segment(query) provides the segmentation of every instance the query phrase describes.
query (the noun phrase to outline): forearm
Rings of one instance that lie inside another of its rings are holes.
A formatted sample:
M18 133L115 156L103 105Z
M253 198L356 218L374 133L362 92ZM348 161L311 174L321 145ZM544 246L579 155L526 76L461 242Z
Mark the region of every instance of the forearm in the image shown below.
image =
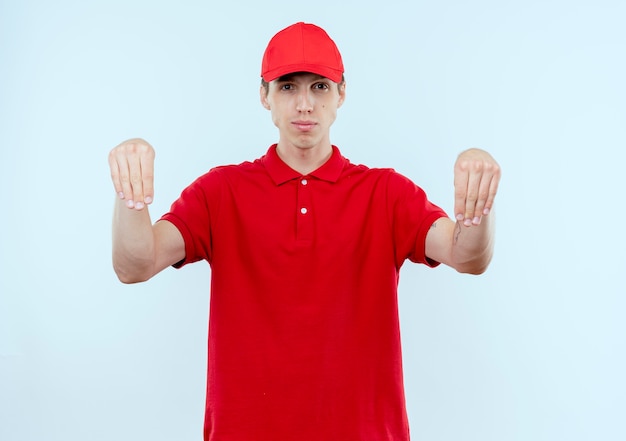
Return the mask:
M458 271L463 273L478 274L485 272L493 256L495 233L495 213L493 210L488 216L484 216L479 225L473 225L469 227L464 226L462 222L457 221L454 229L452 243L451 256L452 266Z
M141 210L137 210L126 208L124 200L118 199L115 204L113 219L113 267L120 281L127 283L133 283L147 280L154 273L155 255L155 242L151 219L147 207Z

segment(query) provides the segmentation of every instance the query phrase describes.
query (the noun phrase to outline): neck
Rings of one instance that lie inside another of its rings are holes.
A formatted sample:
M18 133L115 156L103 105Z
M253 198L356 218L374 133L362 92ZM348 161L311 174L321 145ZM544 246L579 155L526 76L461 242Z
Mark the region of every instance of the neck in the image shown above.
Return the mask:
M330 143L325 145L307 148L292 147L286 146L279 142L276 150L279 157L290 167L303 175L306 175L312 172L324 164L332 155L332 147Z

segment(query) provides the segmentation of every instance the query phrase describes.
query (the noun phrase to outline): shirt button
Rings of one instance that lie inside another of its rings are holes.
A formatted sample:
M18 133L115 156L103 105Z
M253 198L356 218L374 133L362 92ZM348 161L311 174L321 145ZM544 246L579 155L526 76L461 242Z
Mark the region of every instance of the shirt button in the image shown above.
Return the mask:
M302 179L301 182L302 185L306 186L308 183L307 179Z
M304 208L304 207L300 209L301 214L306 214L308 212L307 208Z

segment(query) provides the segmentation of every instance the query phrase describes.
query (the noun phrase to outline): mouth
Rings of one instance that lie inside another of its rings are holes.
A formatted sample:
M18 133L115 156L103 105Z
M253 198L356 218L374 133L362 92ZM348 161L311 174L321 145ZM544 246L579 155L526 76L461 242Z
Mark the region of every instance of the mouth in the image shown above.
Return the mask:
M292 124L297 130L305 132L311 131L311 130L318 124L312 121L307 121L299 120L297 121L293 121Z

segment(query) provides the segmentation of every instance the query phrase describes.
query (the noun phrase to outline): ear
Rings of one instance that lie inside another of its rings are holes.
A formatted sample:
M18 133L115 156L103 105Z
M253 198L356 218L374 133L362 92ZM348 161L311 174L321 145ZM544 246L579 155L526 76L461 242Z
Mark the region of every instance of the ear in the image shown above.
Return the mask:
M338 90L339 94L339 99L338 103L337 108L340 108L344 102L346 97L346 83L345 81L340 85Z
M270 106L269 102L267 98L267 92L266 88L262 85L260 87L260 100L262 105L265 109L270 110Z

